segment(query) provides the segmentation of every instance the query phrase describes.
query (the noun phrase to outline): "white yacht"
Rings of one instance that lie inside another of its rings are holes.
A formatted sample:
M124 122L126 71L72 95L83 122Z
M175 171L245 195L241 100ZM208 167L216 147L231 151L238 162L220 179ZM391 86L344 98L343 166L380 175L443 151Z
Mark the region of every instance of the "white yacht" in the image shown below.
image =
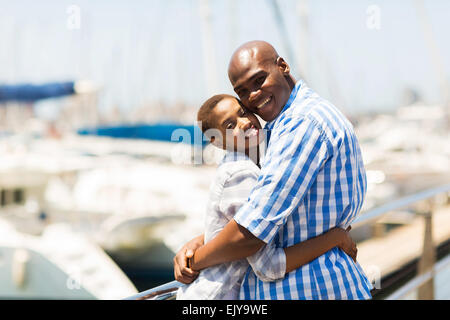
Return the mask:
M181 239L187 239L203 231L203 216L206 205L210 183L215 173L215 166L197 166L173 163L174 151L190 157L190 146L184 149L182 145L151 141L116 139L101 137L84 137L70 136L61 140L41 139L31 139L21 147L17 140L9 140L10 147L3 146L4 153L0 160L0 189L5 198L0 208L0 216L12 223L19 231L39 236L47 226L56 223L68 223L73 231L88 236L114 257L132 256L149 248L160 247L165 251L157 253L162 257L143 264L169 264L177 244L170 240L170 249L165 243L167 238L172 239L175 234L168 234L170 228ZM178 230L173 230L174 225L179 226Z
M122 271L100 247L82 235L73 233L68 225L56 224L46 227L41 236L36 236L18 232L12 225L0 219L0 298L17 299L120 299L138 291Z

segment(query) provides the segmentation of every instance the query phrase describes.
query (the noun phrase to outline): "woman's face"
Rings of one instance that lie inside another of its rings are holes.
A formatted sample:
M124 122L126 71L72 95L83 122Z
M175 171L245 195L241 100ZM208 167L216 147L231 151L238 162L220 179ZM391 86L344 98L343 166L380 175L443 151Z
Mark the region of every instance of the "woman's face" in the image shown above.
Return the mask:
M261 126L256 116L243 108L236 98L225 98L218 103L213 110L212 119L213 119L214 127L218 129L221 134L221 137L216 137L213 142L216 145L228 150L244 152L259 145L262 141Z

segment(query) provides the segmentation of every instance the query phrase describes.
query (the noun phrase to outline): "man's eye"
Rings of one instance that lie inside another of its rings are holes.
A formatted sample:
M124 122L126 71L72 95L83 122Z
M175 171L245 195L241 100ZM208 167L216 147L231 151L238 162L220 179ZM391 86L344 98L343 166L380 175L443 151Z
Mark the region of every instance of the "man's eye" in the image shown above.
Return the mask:
M244 97L247 91L248 90L243 89L241 90L239 90L236 92L239 97Z
M259 77L256 79L256 83L259 85L263 84L265 80L266 76L262 76L260 77Z

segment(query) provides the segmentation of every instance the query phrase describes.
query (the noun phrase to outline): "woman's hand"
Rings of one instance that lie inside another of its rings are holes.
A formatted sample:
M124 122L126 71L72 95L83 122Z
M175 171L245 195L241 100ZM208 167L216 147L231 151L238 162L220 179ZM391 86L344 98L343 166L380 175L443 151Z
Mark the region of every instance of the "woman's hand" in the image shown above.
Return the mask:
M185 284L189 284L193 282L198 276L199 272L195 271L190 268L188 263L188 259L192 258L194 253L198 248L204 244L204 236L202 235L191 240L185 244L175 256L173 260L174 264L174 276L176 280L180 282Z
M335 229L339 234L339 236L341 240L338 246L340 248L347 254L356 262L357 254L357 249L356 244L351 237L349 233L350 229L351 231L351 226L350 226L345 230L341 228L337 228Z

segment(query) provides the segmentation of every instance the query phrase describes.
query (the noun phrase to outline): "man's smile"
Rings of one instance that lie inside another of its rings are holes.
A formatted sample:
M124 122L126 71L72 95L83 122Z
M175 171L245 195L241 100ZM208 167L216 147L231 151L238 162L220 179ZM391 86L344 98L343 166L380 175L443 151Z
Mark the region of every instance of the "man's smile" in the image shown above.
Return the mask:
M258 110L266 106L272 99L272 97L270 97L268 98L263 101L257 106L256 107L257 111Z

